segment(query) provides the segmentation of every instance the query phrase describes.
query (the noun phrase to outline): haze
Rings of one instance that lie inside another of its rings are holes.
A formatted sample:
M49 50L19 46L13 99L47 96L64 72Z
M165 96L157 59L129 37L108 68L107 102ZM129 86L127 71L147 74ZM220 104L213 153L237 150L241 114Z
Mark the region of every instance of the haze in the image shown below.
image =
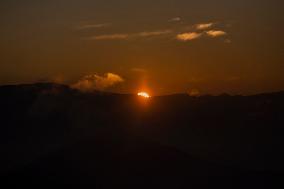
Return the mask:
M55 0L25 0L1 0L0 5L0 81L0 85L47 81L68 84L75 86L85 86L84 79L88 79L87 87L121 93L135 93L141 90L150 91L151 94L156 95L184 92L199 94L219 94L223 93L242 94L254 94L264 92L284 90L283 38L283 2L278 0L225 0L212 1L206 0L193 1L189 0L158 0L154 1L146 0L141 1L135 0Z

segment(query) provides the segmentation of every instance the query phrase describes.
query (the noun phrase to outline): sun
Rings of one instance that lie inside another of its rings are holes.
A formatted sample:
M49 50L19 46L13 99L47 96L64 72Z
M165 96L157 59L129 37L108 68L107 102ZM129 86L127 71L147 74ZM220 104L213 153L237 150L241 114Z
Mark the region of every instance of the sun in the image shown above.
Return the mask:
M139 92L137 95L144 98L150 98L151 96L146 92Z

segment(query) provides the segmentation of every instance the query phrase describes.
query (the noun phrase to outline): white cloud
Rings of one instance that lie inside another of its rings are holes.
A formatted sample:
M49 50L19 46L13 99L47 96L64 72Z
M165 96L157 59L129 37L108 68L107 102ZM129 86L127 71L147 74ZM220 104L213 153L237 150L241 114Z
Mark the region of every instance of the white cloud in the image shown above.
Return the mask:
M112 73L108 73L103 76L100 76L96 74L90 75L85 76L82 78L76 83L71 86L73 88L86 92L96 90L104 90L113 86L119 83L125 82L124 81L124 79L120 76L116 74Z
M215 24L213 23L204 23L200 24L197 24L196 27L197 30L205 30L210 28Z
M201 37L202 35L201 33L191 32L187 32L189 33L185 33L179 34L176 36L177 40L182 41L190 41Z
M226 35L227 33L223 31L219 30L209 30L211 31L207 31L206 34L211 37L218 37Z
M173 17L175 18L171 18L171 19L167 21L172 22L180 22L181 20L181 18L179 17Z

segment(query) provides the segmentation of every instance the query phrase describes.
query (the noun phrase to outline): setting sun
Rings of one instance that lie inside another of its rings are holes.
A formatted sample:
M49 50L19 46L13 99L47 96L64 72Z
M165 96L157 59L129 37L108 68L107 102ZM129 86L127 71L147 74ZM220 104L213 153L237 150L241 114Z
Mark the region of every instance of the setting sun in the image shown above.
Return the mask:
M148 98L152 97L147 93L145 92L139 92L137 95L141 97Z

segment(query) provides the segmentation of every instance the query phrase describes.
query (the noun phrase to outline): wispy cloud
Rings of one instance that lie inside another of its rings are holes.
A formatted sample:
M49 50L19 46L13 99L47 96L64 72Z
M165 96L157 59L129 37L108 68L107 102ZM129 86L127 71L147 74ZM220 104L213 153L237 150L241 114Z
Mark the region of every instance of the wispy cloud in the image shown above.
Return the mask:
M129 34L108 34L106 35L101 35L89 37L86 39L91 40L120 40L127 39L129 36Z
M71 87L82 91L87 92L95 90L104 90L113 86L120 83L124 82L124 79L120 76L116 74L112 73L107 73L103 76L102 76L95 74L91 75L87 75L82 78L76 83L71 86Z
M210 28L215 24L213 23L200 23L202 24L197 24L196 27L197 30L205 30Z
M189 41L200 38L202 35L202 33L193 32L190 32L186 33L178 34L176 37L177 40L182 41Z
M217 30L209 30L211 31L207 31L206 34L209 36L215 38L213 37L218 37L223 36L227 34L225 31Z
M155 31L145 32L141 32L133 35L135 36L142 37L146 37L157 36L164 35L172 33L172 31L170 30L165 30L161 31Z
M128 34L113 34L101 35L89 37L86 39L91 40L124 40L132 38L136 38L151 37L164 35L172 33L172 31L170 30L162 30L160 31L148 31L136 33Z
M170 22L180 22L182 19L179 17L175 17L168 20Z
M88 37L83 38L83 39L88 40L130 40L143 38L158 37L160 36L171 37L175 36L176 39L180 41L189 41L197 39L202 37L207 36L214 38L226 35L228 34L225 31L214 29L215 23L213 22L209 22L207 23L201 23L193 25L189 28L187 28L187 32L183 32L186 30L185 29L184 27L184 31L177 29L156 30L150 31L144 31L133 33L120 33L106 34L96 35ZM106 27L110 25L109 23L105 23L103 24L92 24L81 26L82 30L84 27L85 29L90 28L97 28ZM176 17L171 19L168 21L175 22L179 21L182 19L180 17ZM225 43L230 43L230 41L226 39Z
M87 29L100 28L108 27L112 24L110 23L103 23L101 24L87 24L81 25L77 28L81 30Z

